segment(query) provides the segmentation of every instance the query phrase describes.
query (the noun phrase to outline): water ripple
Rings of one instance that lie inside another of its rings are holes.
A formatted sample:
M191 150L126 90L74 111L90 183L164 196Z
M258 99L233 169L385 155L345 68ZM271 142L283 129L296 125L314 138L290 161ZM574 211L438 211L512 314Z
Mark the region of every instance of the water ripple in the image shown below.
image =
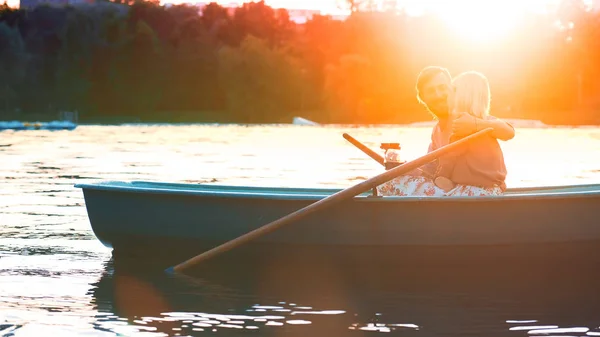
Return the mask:
M253 335L359 336L377 333L391 333L403 336L600 336L596 288L584 286L585 282L548 289L555 276L540 276L541 280L527 283L523 274L499 281L485 291L478 273L457 281L447 277L436 283L426 275L417 282L415 271L407 272L403 278L391 279L377 275L362 275L376 286L332 274L323 275L310 268L297 274L306 278L300 280L284 278L277 273L295 268L289 266L263 274L221 278L216 275L190 282L134 271L135 265L126 267L126 272L115 272L109 249L101 245L90 229L82 193L73 184L104 180L145 180L190 183L208 183L297 187L347 187L382 172L383 168L343 139L342 134L347 132L377 151L379 142L399 141L405 160L415 159L426 151L430 136L430 129L395 126L369 127L297 127L289 125L131 125L119 126L83 125L70 132L23 131L2 133L0 181L0 336L155 336L220 334L228 336ZM549 128L545 129L519 129L514 140L501 143L509 172L507 184L511 186L553 185L577 183L600 183L600 141L598 128Z

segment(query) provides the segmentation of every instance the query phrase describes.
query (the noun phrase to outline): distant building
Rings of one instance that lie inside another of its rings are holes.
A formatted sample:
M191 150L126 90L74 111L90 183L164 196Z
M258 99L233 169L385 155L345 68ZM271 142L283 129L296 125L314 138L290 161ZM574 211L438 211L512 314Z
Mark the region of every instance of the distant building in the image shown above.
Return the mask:
M20 0L20 5L18 6L22 9L31 9L41 5L61 6L81 4L91 4L95 3L95 0Z
M303 24L310 20L314 15L322 14L321 10L303 9L285 8L287 11L291 21L297 24ZM236 9L240 7L240 4L233 2L228 3L219 3L220 6L226 9L228 14L232 16L235 12ZM187 2L188 5L197 7L200 12L210 3L206 2L198 1L200 2ZM342 20L347 17L344 15L332 15L332 18ZM174 5L169 3L163 4L168 7ZM275 9L279 8L273 7Z

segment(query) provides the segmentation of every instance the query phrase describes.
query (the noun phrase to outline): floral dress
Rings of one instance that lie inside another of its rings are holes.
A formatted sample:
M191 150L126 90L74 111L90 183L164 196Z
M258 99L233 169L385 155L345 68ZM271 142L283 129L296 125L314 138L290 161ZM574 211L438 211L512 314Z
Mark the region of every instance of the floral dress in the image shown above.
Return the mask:
M421 176L404 175L397 177L378 186L377 187L377 194L383 196L494 196L503 194L502 189L497 186L486 188L475 186L457 184L455 188L447 192L437 186L431 179Z
M447 192L437 186L431 178L419 175L412 175L408 174L397 177L378 186L377 189L378 195L385 196L495 196L503 194L503 188L496 186L487 188L469 185L457 184L454 188ZM432 131L431 140L428 150L430 152L447 144L447 142L439 122ZM438 159L425 165L422 171L427 173L430 176L434 176L437 169L440 164ZM489 118L495 118L490 116Z

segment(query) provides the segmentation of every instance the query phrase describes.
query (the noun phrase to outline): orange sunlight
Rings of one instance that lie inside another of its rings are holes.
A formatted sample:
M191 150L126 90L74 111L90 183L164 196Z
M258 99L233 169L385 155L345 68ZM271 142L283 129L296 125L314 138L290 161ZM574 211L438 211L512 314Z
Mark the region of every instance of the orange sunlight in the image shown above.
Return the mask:
M397 7L405 9L408 14L417 15L425 12L434 13L441 17L456 33L468 40L475 42L483 42L490 41L507 36L527 12L545 13L557 10L560 0L457 0L449 1L427 0L397 0ZM324 14L342 15L347 14L347 0L264 0L267 5L277 8L319 10ZM224 6L239 5L249 1L239 0L187 0L192 2L207 2L215 1ZM162 0L163 3L184 3L186 0ZM589 5L593 0L583 0ZM385 0L375 1L383 4Z
M494 41L507 35L515 26L525 12L523 5L524 1L514 0L491 1L473 0L457 0L447 3L439 4L435 11L457 34L466 39L476 42L489 42Z
M435 4L434 12L438 15L458 34L464 38L476 42L492 42L507 36L523 18L526 13L551 13L558 9L560 0L456 0L451 2ZM592 0L584 0L584 3L588 6L592 4Z

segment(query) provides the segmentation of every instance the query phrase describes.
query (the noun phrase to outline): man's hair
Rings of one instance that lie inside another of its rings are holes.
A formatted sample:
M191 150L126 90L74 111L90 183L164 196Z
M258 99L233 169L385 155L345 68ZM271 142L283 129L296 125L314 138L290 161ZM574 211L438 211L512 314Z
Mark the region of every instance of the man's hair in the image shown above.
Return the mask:
M448 78L450 83L452 78L448 69L442 67L436 66L428 66L421 70L418 76L416 84L417 98L418 102L422 104L426 105L422 100L421 96L421 92L424 86L436 76L441 73L444 73Z

